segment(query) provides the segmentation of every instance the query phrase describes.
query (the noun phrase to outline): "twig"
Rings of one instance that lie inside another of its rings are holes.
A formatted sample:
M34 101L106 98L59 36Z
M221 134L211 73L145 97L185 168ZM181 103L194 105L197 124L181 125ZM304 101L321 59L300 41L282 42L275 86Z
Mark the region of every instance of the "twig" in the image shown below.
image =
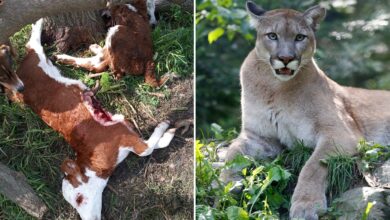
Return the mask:
M98 91L99 91L101 87L100 86L100 81L98 80L96 80L95 86L90 90L92 91L94 95L96 95Z
M142 105L142 109L144 109L146 114L148 115L150 119L151 119L156 123L158 122L153 116L152 112L150 111L149 107L148 107L141 102L140 104Z
M87 78L95 78L103 75L105 73L103 72L101 73L91 73L87 75Z
M186 111L189 109L186 107L179 107L175 108L172 108L172 111Z
M22 174L9 169L8 167L0 163L0 193L7 197L9 199L17 204L22 208L28 213L33 216L39 219L42 219L43 215L47 212L48 208L35 193L31 187L26 181L26 177Z
M118 191L113 188L110 184L107 184L107 188L117 196L119 195Z
M161 98L165 98L165 95L162 93L157 93L151 92L147 94Z
M137 130L140 135L141 133L141 131L137 123L132 116L130 119L133 124Z

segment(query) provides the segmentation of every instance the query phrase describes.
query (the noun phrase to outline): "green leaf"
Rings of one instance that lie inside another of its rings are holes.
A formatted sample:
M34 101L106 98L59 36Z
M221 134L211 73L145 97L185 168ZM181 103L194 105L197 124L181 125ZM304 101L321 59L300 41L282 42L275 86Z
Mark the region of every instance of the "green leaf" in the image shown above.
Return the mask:
M102 92L110 90L111 84L110 77L109 73L105 72L106 73L103 73L100 80L101 90Z
M208 40L209 44L211 44L217 40L224 34L225 30L223 28L219 27L217 28L212 31L208 33Z
M227 212L228 218L230 220L247 220L249 219L249 215L248 215L247 211L246 211L240 207L234 206L230 206L232 207L227 208Z
M197 205L196 207L196 211L197 219L200 220L214 220L215 218L215 210L212 208L208 206L202 205Z
M237 170L241 170L246 167L250 166L253 162L248 157L241 155L237 155L233 160L226 162L226 166L232 169Z
M196 159L199 163L200 162L203 160L204 156L202 152L201 153L201 148L204 146L201 142L200 144L200 140L196 140Z
M252 171L252 175L255 176L259 174L263 171L264 167L262 166L260 166L258 167Z
M231 4L233 3L232 0L217 0L218 5L228 8L233 5Z
M375 202L368 202L366 209L362 217L362 220L366 220L367 219L370 212L372 208L375 204Z
M223 129L221 126L215 123L212 123L211 126L211 130L214 134L215 138L219 139L223 139L223 135L222 134L224 130Z

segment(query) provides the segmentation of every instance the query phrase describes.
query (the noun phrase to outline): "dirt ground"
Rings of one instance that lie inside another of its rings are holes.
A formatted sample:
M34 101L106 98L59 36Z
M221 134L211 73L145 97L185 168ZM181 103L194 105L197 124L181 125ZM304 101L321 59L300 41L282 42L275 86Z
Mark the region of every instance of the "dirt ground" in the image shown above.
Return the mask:
M132 154L127 157L116 169L111 177L103 194L103 202L102 219L110 220L129 219L193 219L193 155L194 150L193 133L193 127L192 124L190 128L183 136L181 133L182 129L178 130L175 137L168 148L155 150L151 156L142 158ZM178 120L187 119L193 119L193 79L187 78L177 79L172 82L167 84L170 92L170 98L162 101L154 113L155 118L141 111L138 115L137 122L144 137L148 137L153 130L156 124L155 120L162 121L168 119L173 123ZM65 203L61 216L56 216L55 219L78 219L76 211L69 205ZM46 216L45 219L51 219L52 217Z

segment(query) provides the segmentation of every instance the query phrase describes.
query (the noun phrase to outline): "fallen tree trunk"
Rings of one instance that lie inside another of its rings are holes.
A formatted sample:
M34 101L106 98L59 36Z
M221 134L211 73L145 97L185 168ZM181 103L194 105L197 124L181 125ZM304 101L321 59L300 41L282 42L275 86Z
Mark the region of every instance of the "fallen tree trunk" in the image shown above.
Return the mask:
M42 35L42 43L51 45L54 44L59 52L63 53L67 53L70 51L76 51L82 47L87 47L91 44L96 43L104 39L107 30L106 29L105 24L100 14L99 9L94 11L84 11L80 12L66 13L54 16L44 18L44 29Z
M192 12L194 7L193 0L155 0L156 8L157 11L163 11L167 10L175 4L178 5L185 10L189 12Z
M9 199L17 204L22 208L28 213L34 217L41 219L48 209L46 205L42 201L39 197L36 196L34 191L28 184L24 175L18 172L11 170L6 166L0 163L0 193Z
M44 17L57 16L63 13L70 12L75 13L83 11L92 11L105 8L107 0L27 0L1 0L0 7L0 43L7 41L9 37L26 25L34 22L40 18ZM175 4L182 6L186 11L193 11L193 0L156 0L156 11L165 10ZM131 2L131 0L110 0L114 6L114 4L121 4Z

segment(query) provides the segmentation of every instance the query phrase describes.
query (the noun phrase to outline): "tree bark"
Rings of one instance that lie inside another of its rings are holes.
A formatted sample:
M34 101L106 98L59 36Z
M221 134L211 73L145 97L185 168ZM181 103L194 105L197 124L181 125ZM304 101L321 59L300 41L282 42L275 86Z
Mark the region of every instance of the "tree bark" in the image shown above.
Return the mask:
M4 2L0 6L0 42L6 42L10 36L18 31L26 25L34 22L40 18L48 16L54 16L66 12L75 12L92 10L103 9L106 5L106 0L27 0L1 0ZM126 2L125 0L112 0L112 4L120 4Z
M74 51L79 49L80 47L84 47L97 42L101 41L104 37L106 33L106 29L105 24L98 10L93 11L84 11L80 12L68 13L63 14L44 18L44 28L42 36L42 42L49 44L55 44L58 52L66 53L72 50Z
M193 0L155 0L156 6L156 10L159 11L163 11L167 10L175 4L178 5L184 9L185 11L192 12L194 7Z
M9 37L18 31L27 24L30 24L43 17L57 16L63 13L70 12L75 13L83 11L91 11L105 8L106 4L106 0L27 0L0 0L0 43L3 43L7 41ZM156 0L156 11L165 10L173 4L178 4L188 11L193 11L193 0ZM121 4L131 2L131 0L111 0L112 4Z
M40 198L36 196L33 190L26 181L26 179L23 174L11 170L1 163L0 164L0 193L2 194L12 201L16 203L28 213L36 218L41 219L48 209L46 205L42 202Z

